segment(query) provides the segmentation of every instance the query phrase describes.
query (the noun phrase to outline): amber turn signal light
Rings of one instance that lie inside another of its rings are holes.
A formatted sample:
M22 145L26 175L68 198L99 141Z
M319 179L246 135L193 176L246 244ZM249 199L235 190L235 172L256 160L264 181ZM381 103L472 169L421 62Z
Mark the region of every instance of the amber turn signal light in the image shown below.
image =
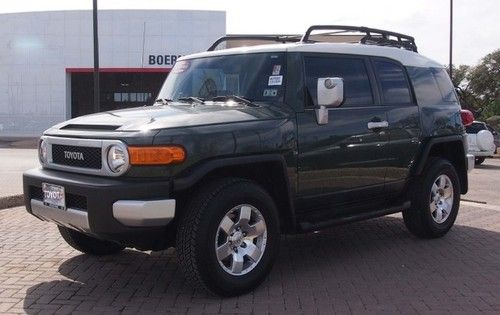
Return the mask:
M130 158L130 165L165 165L169 164L180 163L184 161L186 156L185 150L179 146L150 146L146 147L128 147L128 150Z

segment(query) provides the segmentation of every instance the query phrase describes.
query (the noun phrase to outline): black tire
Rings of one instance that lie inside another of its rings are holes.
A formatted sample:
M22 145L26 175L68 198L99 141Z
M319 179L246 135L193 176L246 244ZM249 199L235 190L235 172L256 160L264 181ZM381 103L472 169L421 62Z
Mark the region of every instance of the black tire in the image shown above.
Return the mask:
M460 188L459 179L456 171L452 164L448 161L440 158L431 158L426 164L421 176L416 179L411 192L412 196L412 200L410 209L404 210L403 213L404 222L409 231L419 238L436 238L444 236L452 227L458 214L460 195ZM431 190L434 183L440 175L445 175L450 179L453 190L453 200L451 209L447 218L442 223L437 223L433 218L430 207L431 199Z
M103 240L98 239L72 229L66 228L67 227L58 226L60 234L63 238L70 246L79 251L88 254L98 256L109 255L117 253L123 250L126 246L114 242Z
M176 247L179 264L186 278L196 286L201 287L212 293L222 296L237 296L252 290L262 282L270 271L278 253L280 240L279 223L276 207L272 199L266 191L258 185L245 179L221 179L205 184L189 203L181 219L177 230ZM217 242L216 237L221 221L231 209L236 208L240 205L250 205L259 210L264 219L267 230L267 241L261 257L247 274L233 275L223 269L217 258L216 251Z
M476 157L475 160L475 165L480 165L485 161L485 157Z

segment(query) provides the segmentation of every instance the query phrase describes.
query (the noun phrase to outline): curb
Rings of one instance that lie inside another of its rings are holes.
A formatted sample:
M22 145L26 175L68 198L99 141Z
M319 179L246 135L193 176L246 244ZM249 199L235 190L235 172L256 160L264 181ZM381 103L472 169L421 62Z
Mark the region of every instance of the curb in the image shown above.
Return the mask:
M24 196L25 195L21 194L20 195L16 195L3 197L0 197L0 210L3 209L21 206L24 205Z

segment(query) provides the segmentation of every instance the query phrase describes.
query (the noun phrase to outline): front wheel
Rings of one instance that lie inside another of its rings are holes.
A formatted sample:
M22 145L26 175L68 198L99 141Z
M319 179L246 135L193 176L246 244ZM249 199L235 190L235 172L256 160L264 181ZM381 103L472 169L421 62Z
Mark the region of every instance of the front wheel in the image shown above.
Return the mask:
M450 229L453 225L457 216L459 208L460 190L459 179L456 171L452 164L448 161L440 158L432 158L427 162L422 174L415 182L413 187L411 208L403 211L403 218L408 230L418 237L425 238L435 238L444 236Z
M196 285L203 287L213 293L223 296L234 296L250 291L261 283L269 272L276 257L279 246L279 226L276 209L273 200L265 190L253 182L242 179L223 179L208 184L199 192L188 206L179 224L177 233L176 246L180 266L184 273L185 277Z

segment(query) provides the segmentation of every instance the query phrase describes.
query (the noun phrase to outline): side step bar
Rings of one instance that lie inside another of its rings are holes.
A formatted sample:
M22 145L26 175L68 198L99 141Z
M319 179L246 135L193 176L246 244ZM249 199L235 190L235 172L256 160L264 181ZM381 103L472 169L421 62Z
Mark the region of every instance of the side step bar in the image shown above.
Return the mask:
M300 231L305 232L323 229L330 226L338 225L367 219L379 217L390 214L401 212L402 210L410 208L411 203L408 201L400 205L394 207L386 208L377 211L371 212L365 212L349 216L342 217L318 222L312 222L304 221L299 223Z

